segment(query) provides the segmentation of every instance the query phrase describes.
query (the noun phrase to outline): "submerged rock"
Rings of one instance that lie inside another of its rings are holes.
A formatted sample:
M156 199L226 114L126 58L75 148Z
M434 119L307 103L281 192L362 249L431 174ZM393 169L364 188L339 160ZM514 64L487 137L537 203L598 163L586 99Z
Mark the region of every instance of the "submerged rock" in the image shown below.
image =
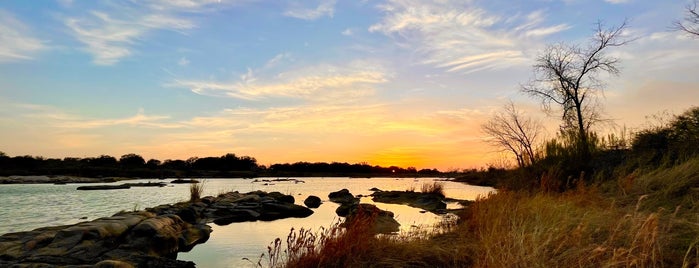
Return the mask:
M304 204L309 208L318 208L322 203L321 199L320 198L316 196L310 195L304 200Z
M105 190L124 189L130 189L130 186L125 184L121 184L123 185L97 185L85 186L81 186L77 187L77 190Z

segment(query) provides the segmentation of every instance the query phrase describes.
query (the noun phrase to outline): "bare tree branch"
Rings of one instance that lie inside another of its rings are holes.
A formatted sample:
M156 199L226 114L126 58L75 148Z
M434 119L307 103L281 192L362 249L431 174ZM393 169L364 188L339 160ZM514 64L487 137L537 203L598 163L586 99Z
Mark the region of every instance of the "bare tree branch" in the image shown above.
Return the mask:
M488 121L481 126L482 130L492 138L487 141L493 145L500 148L504 151L508 151L515 155L518 165L522 167L530 165L537 160L537 155L534 149L540 133L541 133L542 127L540 123L530 118L524 118L522 113L517 110L512 102L509 102L502 111L498 112Z
M566 44L556 44L548 46L538 57L534 66L534 78L527 84L522 86L522 91L532 96L540 99L545 109L550 112L551 104L554 103L559 105L562 112L563 128L575 129L581 142L580 148L588 148L588 133L591 126L598 118L599 113L596 106L588 104L594 103L598 94L602 92L603 85L598 77L602 72L613 75L619 75L619 59L606 54L607 48L622 46L634 40L623 37L624 31L628 26L625 20L620 26L605 28L602 22L597 22L595 33L586 47Z
M689 34L699 37L699 11L697 8L697 1L695 0L692 5L691 3L685 7L685 18L681 21L675 21L672 27L676 30L684 31Z

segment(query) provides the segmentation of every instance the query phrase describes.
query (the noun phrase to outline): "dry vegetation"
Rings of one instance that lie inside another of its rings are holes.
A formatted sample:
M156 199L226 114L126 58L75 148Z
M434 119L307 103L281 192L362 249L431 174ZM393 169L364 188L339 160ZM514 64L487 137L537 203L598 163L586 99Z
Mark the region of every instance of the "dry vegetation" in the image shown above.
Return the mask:
M202 181L202 182L191 183L189 188L190 192L190 202L195 202L201 199L203 193L204 187L206 181Z
M695 267L699 262L699 227L695 201L699 199L699 158L694 158L680 165L627 176L591 187L579 182L574 189L562 193L542 191L503 191L479 200L465 210L457 224L442 225L433 230L424 230L405 235L385 236L370 236L364 221L370 219L370 215L350 223L344 228L339 225L314 233L308 230L292 231L284 246L280 238L269 249L269 263L271 267Z

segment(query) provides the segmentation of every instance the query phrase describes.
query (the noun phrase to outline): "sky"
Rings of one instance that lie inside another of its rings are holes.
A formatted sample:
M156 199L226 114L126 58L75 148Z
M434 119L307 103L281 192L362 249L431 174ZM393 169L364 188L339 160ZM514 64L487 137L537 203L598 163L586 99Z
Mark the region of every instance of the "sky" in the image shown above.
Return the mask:
M537 101L519 91L522 85L532 78L532 65L547 45L560 43L586 45L599 21L610 27L629 20L624 36L635 41L606 52L620 59L620 75L602 77L606 87L599 99L606 121L599 131L638 130L649 124L649 116L665 113L677 114L697 104L699 97L699 39L671 29L673 22L682 18L687 1L625 0L365 0L273 1L269 0L35 1L0 1L0 150L10 156L83 157L136 153L147 159L182 159L230 154L254 156L260 164L295 162L342 162L449 170L480 167L500 163L507 158L490 145L480 126L509 101L545 125L549 137L553 137L560 123L558 114L545 114Z

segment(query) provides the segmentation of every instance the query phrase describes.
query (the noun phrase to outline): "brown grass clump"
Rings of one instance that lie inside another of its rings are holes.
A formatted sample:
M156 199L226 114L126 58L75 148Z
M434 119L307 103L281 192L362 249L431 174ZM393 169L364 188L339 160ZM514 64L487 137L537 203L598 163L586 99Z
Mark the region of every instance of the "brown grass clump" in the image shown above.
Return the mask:
M195 202L200 200L203 193L205 181L201 181L203 182L191 183L189 188L190 192L190 202Z
M422 193L426 193L438 195L444 197L445 197L444 186L444 184L440 182L435 182L431 183L423 183L421 187L421 191Z

